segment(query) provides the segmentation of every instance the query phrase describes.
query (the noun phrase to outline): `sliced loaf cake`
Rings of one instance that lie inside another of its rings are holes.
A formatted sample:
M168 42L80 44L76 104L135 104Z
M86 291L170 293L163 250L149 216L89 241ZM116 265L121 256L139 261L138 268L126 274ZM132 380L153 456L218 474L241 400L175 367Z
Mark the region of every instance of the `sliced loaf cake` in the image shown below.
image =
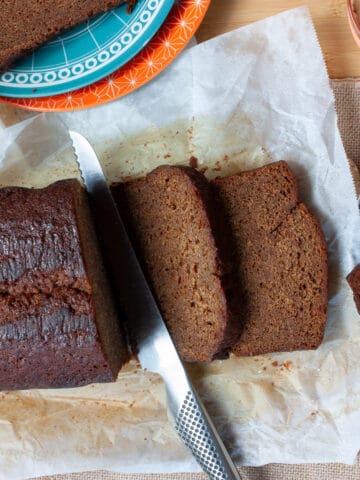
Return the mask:
M347 277L347 280L349 284L353 291L354 300L358 311L360 314L360 265L357 265L351 272Z
M126 2L126 0L89 0L84 1L76 0L2 0L0 11L0 71L5 69L18 59L25 56L61 32L111 8L113 8ZM135 4L137 0L127 0L129 7Z
M236 252L238 264L239 295L243 296L244 320L243 330L233 350L236 355L254 355L272 352L316 348L322 341L326 320L327 294L327 254L324 236L317 220L299 200L296 179L286 162L277 162L259 169L224 178L219 178L213 181L213 186L224 208L236 242Z
M193 169L185 167L163 166L156 169L144 179L130 182L114 188L114 193L121 211L128 224L131 235L151 284L166 322L181 356L186 361L208 361L224 355L237 338L240 326L237 317L238 304L233 293L233 274L231 264L226 258L231 250L219 240L219 236L224 236L229 241L220 206L215 204L209 184L202 174Z
M43 189L31 189L12 187L0 189L0 389L15 389L77 386L95 382L111 381L115 379L122 364L126 361L128 354L105 273L92 222L85 191L77 180L63 180Z

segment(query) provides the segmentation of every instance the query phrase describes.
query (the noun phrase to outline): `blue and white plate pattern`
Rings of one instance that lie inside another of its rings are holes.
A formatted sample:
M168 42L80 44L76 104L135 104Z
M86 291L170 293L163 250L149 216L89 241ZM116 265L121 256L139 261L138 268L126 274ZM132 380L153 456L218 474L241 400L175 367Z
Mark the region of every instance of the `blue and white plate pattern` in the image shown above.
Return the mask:
M127 6L123 5L98 16L79 26L67 31L38 49L31 55L0 75L0 95L11 97L25 98L49 96L71 91L91 84L112 73L133 58L146 44L153 36L161 26L173 5L174 0L140 0L131 13L127 13Z

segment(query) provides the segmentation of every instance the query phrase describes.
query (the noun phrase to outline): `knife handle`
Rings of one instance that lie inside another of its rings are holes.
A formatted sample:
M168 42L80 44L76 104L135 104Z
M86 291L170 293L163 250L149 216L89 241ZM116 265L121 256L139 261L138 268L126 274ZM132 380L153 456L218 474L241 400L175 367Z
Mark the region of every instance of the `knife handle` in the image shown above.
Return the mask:
M237 470L204 407L194 391L189 390L175 420L175 427L177 432L186 445L190 450L202 468L209 476L211 480L242 480Z

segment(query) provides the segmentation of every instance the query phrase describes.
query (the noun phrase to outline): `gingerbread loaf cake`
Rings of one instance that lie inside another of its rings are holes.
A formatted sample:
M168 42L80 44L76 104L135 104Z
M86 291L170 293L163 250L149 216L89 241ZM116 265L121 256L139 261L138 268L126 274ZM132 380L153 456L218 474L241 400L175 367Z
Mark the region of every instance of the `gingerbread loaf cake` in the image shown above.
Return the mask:
M327 294L327 255L324 235L318 222L303 203L299 203L297 181L286 162L277 162L259 169L224 178L218 178L213 181L213 186L224 208L235 238L238 267L239 295L243 296L244 324L242 333L232 351L237 355L246 356L275 352L317 348L322 341L326 320Z
M76 0L2 0L0 11L0 71L3 71L17 60L26 56L61 32L83 22L96 15L127 2L130 8L135 4L137 0L88 0L84 1Z
M43 189L31 189L12 187L0 189L0 389L18 389L52 387L72 387L94 382L113 381L128 355L105 274L92 223L85 191L77 180L63 180Z
M347 281L353 291L353 295L356 306L359 313L360 313L360 265L357 265L351 272L347 277Z
M226 257L230 249L224 249L218 237L224 234L223 216L220 207L214 203L209 184L203 175L193 169L186 167L163 166L156 169L145 178L120 185L114 188L114 194L130 233L170 332L181 356L184 361L208 361L225 355L238 336L240 326L237 320L238 312L238 305L232 292L234 278L231 263Z

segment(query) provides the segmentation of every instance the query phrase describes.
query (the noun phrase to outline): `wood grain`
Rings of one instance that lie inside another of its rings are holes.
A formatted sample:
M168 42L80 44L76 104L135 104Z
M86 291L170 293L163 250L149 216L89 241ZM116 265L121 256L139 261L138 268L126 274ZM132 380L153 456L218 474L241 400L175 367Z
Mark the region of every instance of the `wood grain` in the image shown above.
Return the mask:
M331 78L360 77L360 50L355 43L348 25L346 6L346 0L298 0L212 0L209 10L197 34L198 41L203 41L225 32L289 9L304 5L305 2L309 7L324 55Z

